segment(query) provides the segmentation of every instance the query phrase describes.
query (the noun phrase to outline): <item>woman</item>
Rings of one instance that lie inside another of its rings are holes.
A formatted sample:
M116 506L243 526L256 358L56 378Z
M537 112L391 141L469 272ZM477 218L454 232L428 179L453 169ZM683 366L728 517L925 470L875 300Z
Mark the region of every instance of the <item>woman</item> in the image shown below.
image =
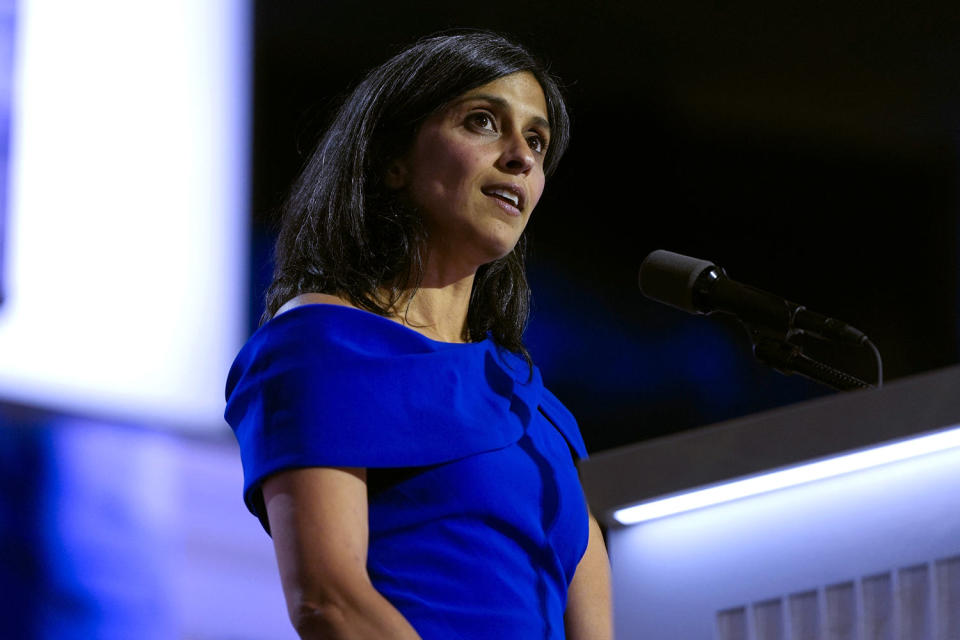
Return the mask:
M289 614L301 638L610 638L609 566L599 529L586 507L573 463L587 453L573 417L545 387L521 340L530 301L523 266L523 229L568 141L568 118L556 82L526 50L491 33L471 32L423 39L370 73L345 102L287 199L263 324L237 357L227 381L227 416L242 448L246 503L273 538Z

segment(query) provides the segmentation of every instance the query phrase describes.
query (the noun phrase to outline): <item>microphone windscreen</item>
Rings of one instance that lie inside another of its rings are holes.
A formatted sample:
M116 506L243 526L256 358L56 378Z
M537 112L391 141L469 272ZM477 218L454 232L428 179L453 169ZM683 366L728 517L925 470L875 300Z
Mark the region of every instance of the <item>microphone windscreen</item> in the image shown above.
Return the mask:
M653 300L693 313L699 312L693 303L693 289L695 281L706 269L716 268L713 263L664 250L656 250L649 254L641 264L639 272L639 286L642 293Z

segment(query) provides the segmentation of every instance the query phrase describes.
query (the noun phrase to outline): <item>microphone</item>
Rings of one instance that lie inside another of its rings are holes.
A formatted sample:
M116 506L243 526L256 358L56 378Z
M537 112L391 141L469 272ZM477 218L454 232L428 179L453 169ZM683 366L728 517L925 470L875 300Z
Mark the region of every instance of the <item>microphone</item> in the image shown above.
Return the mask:
M711 262L663 250L656 250L649 254L641 264L639 272L639 287L644 295L658 302L695 314L728 313L733 314L750 327L761 327L781 332L786 336L801 331L824 339L859 345L868 342L868 337L858 330L840 321L809 310L802 306L761 290L737 282L727 277L724 270Z

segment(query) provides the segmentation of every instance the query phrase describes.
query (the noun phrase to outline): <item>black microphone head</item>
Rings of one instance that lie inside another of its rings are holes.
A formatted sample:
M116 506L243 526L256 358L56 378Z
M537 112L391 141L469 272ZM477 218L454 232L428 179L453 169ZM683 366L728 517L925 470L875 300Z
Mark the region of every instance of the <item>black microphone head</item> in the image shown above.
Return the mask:
M694 283L705 270L718 267L711 262L663 250L656 250L649 254L641 264L639 272L639 288L644 295L654 300L691 313L699 313L693 302Z

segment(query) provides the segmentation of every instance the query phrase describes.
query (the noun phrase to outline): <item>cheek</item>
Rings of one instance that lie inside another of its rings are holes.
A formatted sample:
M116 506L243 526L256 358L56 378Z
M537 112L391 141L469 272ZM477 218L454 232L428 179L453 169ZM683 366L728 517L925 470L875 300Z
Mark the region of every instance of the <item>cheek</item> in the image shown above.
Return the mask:
M469 197L469 192L478 175L476 169L481 161L480 155L470 148L459 148L448 145L437 145L428 152L422 155L422 160L419 164L419 175L414 178L415 190L421 198L434 202L440 199L460 200Z
M438 159L438 166L441 171L442 180L449 190L460 192L461 196L466 195L466 189L476 181L479 174L478 170L482 161L482 156L473 149L467 148L448 148L443 155L442 159Z
M529 182L530 186L531 210L535 207L542 195L545 187L545 177L541 174L537 180L532 180Z

